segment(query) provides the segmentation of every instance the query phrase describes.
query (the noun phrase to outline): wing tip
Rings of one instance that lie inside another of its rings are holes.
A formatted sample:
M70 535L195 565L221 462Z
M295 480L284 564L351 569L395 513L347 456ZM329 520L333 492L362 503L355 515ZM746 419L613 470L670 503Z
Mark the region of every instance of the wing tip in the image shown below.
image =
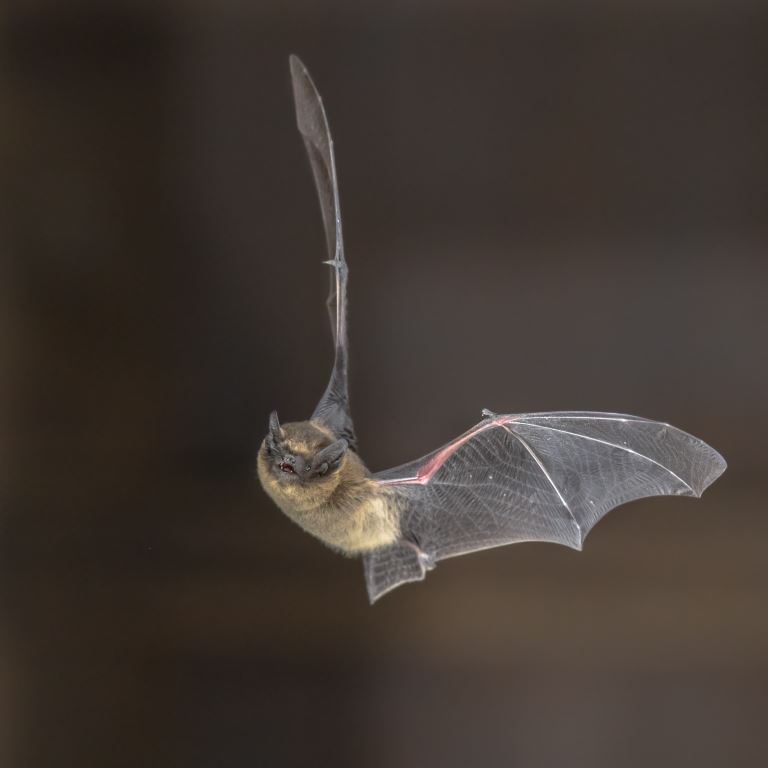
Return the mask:
M319 99L319 95L307 68L301 59L295 54L290 54L289 59L289 66L290 70L295 102L297 107L297 116L302 97L306 98L305 94L308 90L312 96Z
M699 499L707 489L711 485L724 473L728 466L726 461L722 455L710 446L707 445L710 455L710 465L708 470L697 484L694 490L694 495Z
M293 76L299 75L308 73L306 67L298 55L294 53L291 53L288 58L289 58L289 65L291 72Z

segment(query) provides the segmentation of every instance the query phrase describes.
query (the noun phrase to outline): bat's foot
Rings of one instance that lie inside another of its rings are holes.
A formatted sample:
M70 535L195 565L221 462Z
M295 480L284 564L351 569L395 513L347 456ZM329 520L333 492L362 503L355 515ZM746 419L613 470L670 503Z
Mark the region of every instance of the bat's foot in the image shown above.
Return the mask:
M436 564L434 555L428 553L421 549L418 539L415 535L412 534L402 539L402 543L412 549L415 553L421 566L427 571L434 569Z

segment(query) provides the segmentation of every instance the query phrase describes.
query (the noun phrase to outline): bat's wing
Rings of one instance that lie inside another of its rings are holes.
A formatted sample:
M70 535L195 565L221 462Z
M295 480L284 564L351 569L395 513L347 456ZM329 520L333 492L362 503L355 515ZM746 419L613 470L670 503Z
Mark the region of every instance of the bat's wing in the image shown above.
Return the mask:
M330 265L333 269L328 300L328 308L335 348L335 360L328 385L311 418L324 424L355 447L354 429L349 406L347 375L347 334L346 319L347 267L344 253L338 188L332 139L322 101L308 71L298 57L291 55L290 64L298 128L303 138L313 172L321 208L326 237Z
M549 541L580 549L588 532L610 509L628 501L654 495L699 496L727 467L722 457L704 442L667 424L621 414L578 412L539 413L524 415L496 415L486 411L487 418L454 441L420 460L374 475L385 492L394 495L401 511L402 542L364 555L366 581L371 602L404 582L421 580L437 560L478 550L523 541Z

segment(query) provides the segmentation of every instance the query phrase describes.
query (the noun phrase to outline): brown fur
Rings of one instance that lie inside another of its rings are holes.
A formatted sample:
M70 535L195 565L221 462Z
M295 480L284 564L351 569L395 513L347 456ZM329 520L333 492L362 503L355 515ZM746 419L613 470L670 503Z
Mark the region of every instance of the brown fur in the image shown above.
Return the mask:
M328 545L347 554L354 554L374 549L394 542L399 537L398 514L390 496L380 489L357 454L349 450L345 452L338 469L306 481L300 480L294 476L285 476L276 468L263 442L257 457L258 475L264 489L286 515L307 531ZM335 440L335 436L322 426L312 421L283 424L283 444L289 452L303 459L309 459Z

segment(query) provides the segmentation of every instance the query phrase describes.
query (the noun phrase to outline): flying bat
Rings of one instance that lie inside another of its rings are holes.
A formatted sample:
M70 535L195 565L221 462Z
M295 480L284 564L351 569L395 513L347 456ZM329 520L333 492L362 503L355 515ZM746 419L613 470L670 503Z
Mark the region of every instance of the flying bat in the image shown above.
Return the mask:
M612 508L635 499L657 495L699 496L727 468L723 457L704 442L668 424L623 414L591 412L499 414L483 409L481 421L448 444L419 459L385 471L371 473L360 458L349 403L348 376L347 292L348 270L344 249L334 149L323 104L304 64L295 56L289 57L297 122L308 154L320 202L331 271L328 305L335 355L328 386L309 420L280 425L276 411L270 415L268 432L258 451L257 471L265 491L291 520L332 548L347 555L362 557L368 594L371 602L402 584L421 580L441 559L526 540L553 542L580 550L589 531Z

